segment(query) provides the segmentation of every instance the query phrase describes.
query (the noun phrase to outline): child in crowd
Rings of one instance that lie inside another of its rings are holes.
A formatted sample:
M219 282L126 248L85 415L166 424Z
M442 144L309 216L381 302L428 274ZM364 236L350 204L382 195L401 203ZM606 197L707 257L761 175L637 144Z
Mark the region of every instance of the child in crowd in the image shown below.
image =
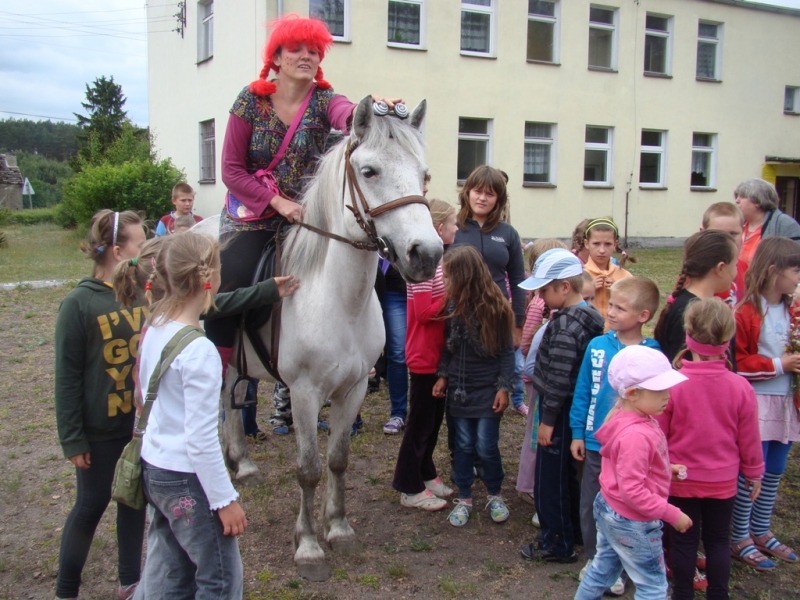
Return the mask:
M410 410L394 473L393 487L401 493L400 502L402 506L427 510L441 510L449 504L443 498L452 495L453 490L444 484L438 476L433 460L433 455L445 411L445 400L432 394L437 380L436 373L444 342L445 322L436 317L441 313L445 296L445 287L440 264L433 279L423 283L407 285L408 305L407 309L408 319L405 354L410 374ZM453 243L457 226L454 206L442 200L432 198L429 202L433 224L446 248Z
M594 304L605 319L607 312L609 289L614 282L632 275L623 268L626 261L637 262L623 251L621 264L617 265L612 259L615 251L622 252L619 248L619 232L616 224L609 218L599 218L591 220L586 226L584 243L589 255L583 268L594 278L596 293Z
M202 217L193 213L193 208L195 193L193 189L188 183L183 182L175 185L172 190L171 200L176 209L164 216L158 221L155 234L158 237L170 234L175 233L176 224L176 220L182 216L189 216L196 222L203 221Z
M525 279L524 262L519 234L512 226L501 219L508 202L506 183L501 171L488 166L479 166L469 175L459 195L458 229L455 239L456 245L470 245L478 250L485 262L494 281L504 296L508 297L510 291L512 309L515 317L514 342L515 347L519 346L525 310L525 292L517 286ZM526 416L528 408L524 403L524 389L522 385L521 374L524 361L519 353L515 357L515 385L511 397L514 410Z
M139 337L146 314L145 309L138 304L124 310L115 299L111 283L113 270L118 263L136 257L146 238L141 217L132 211L117 212L102 209L92 217L88 242L80 248L93 262L93 275L83 279L65 298L60 306L55 329L55 406L59 440L64 454L75 467L77 482L75 503L63 527L55 597L62 599L77 598L83 570L96 528L111 499L111 487L116 464L125 446L131 439L134 422L133 401L134 381L131 373L135 363ZM145 512L118 503L116 526L118 549L119 598L126 599L132 596L139 580Z
M571 252L580 259L581 263L585 265L589 258L589 253L585 243L586 237L586 228L592 220L587 218L579 222L573 231L571 238Z
M597 526L597 552L575 595L575 600L599 600L607 588L614 584L624 569L636 586L636 598L666 599L668 589L662 547L662 520L670 523L681 533L693 526L689 516L667 501L671 478L686 470L681 464L670 465L665 436L653 417L663 412L669 400L669 389L687 379L672 369L664 355L655 349L638 344L622 349L611 361L608 371L609 385L619 393L620 401L596 435L601 445L600 493L594 499L594 514Z
M588 304L594 306L594 302L596 297L596 292L595 281L592 275L585 270L583 273L583 288L581 294L584 301Z
M727 232L733 237L739 252L737 263L737 274L732 286L727 292L721 292L714 295L729 303L732 308L742 299L745 287L744 280L748 265L741 257L742 237L744 218L740 210L736 204L728 202L718 202L709 206L704 213L700 230L715 229Z
M526 419L526 427L520 457L516 488L521 499L530 504L534 504L533 490L535 462L535 446L531 442L531 438L536 402L532 379L523 371L523 380L529 403L529 412ZM532 340L543 324L549 310L538 293L532 292L529 297L522 334L520 350L526 358L526 364L532 345ZM533 270L537 259L545 252L554 248L562 248L566 249L566 245L555 239L540 239L531 244L529 259L530 270Z
M572 433L571 454L575 460L583 463L580 498L580 522L587 562L580 573L585 573L595 556L597 531L593 513L594 500L600 490L601 446L595 434L616 402L617 394L608 381L608 367L610 362L623 348L633 345L641 345L659 350L658 343L642 334L642 328L657 312L659 301L659 291L655 283L644 277L630 277L615 282L610 289L607 323L610 330L604 335L589 341L577 379L572 405L569 415ZM611 593L618 596L624 594L625 588L624 578L619 578L610 589Z
M498 442L501 417L508 404L514 376L513 315L507 299L497 286L492 285L492 277L479 252L471 246L458 246L449 249L442 260L442 275L446 290L443 313L445 317L445 343L437 371L438 377L432 392L435 398L445 398L455 431L454 471L458 494L456 506L449 515L449 522L456 527L466 525L472 508L472 486L474 482L474 460L476 453L482 464L483 479L488 495L486 505L494 522L504 522L509 516L507 505L500 494L504 475Z
M197 222L192 214L190 215L186 215L176 216L174 223L174 229L173 233L182 233L187 231L193 227Z
M231 483L223 458L218 432L218 411L221 365L217 351L208 339L202 337L191 342L175 359L163 375L142 444L142 459L144 490L151 508L142 596L178 597L193 589L198 597L241 598L243 586L242 565L236 538L247 526L245 514L237 501L238 494ZM161 362L163 350L176 333L189 324L200 328L200 317L211 307L219 287L219 251L217 242L205 235L181 235L171 242L164 262L168 284L165 296L152 307L151 324L142 343L140 370L141 381L148 381Z
M670 536L670 559L674 579L673 600L691 600L694 596L694 582L698 544L702 533L705 555L709 598L727 598L731 563L729 539L738 475L742 472L751 499L758 498L764 467L758 427L758 408L754 392L746 380L730 371L726 352L736 328L733 313L721 299L711 298L691 302L684 314L687 348L677 356L676 365L689 380L672 388L667 409L657 419L666 437L671 461L686 466L685 478L671 483L669 502L689 516L695 526L685 532L671 531ZM683 356L691 357L691 361L682 361Z
M568 250L554 249L546 252L537 260L531 277L522 284L523 289L539 289L539 293L549 308L558 312L547 328L538 351L534 371L533 384L539 395L540 424L538 428L534 491L536 511L542 528L541 542L528 544L520 550L525 559L564 563L576 562L577 558L573 548L579 529L579 490L575 463L569 454L571 439L568 417L580 364L589 341L603 332L603 317L582 299L583 269L579 259Z
M688 304L698 298L704 299L729 290L736 276L737 246L729 234L719 230L710 229L693 234L684 244L684 256L681 271L674 289L661 312L653 334L664 353L671 362L685 345L685 335L683 321L683 314Z
M769 529L779 487L793 441L800 441L800 424L791 384L792 375L800 372L800 354L786 351L797 327L798 305L792 305L792 294L800 283L800 243L784 237L768 237L763 239L756 250L747 272L744 299L736 310L736 356L739 373L751 383L757 398L760 435L765 466L760 495L753 502L746 478L740 475L734 509L731 539L733 555L758 570L769 570L776 566L764 554L789 562L798 562L798 556L792 549L779 542Z

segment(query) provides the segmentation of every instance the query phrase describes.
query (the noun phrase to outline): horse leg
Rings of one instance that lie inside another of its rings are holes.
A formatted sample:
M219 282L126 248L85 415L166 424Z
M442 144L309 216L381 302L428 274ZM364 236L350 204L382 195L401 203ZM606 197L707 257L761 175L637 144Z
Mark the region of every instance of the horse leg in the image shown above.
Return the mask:
M326 539L335 551L348 552L358 551L360 547L354 531L347 521L345 507L345 475L349 458L351 428L365 395L367 382L366 378L348 391L342 398L332 404L327 458L328 474L326 499L323 510L323 522Z
M292 388L292 407L296 441L298 450L297 455L297 477L301 493L301 502L294 535L294 543L295 551L294 560L299 573L304 578L314 581L326 581L330 576L330 569L323 550L317 539L314 512L314 499L317 486L321 477L321 465L317 441L317 419L321 402L317 402L313 390L297 381Z
M233 409L230 389L237 376L235 369L229 367L221 394L221 404L225 417L222 424L223 452L227 466L233 472L236 482L246 486L259 484L264 482L264 477L253 461L249 458L243 424L241 410ZM236 389L237 403L243 402L247 387L241 383Z

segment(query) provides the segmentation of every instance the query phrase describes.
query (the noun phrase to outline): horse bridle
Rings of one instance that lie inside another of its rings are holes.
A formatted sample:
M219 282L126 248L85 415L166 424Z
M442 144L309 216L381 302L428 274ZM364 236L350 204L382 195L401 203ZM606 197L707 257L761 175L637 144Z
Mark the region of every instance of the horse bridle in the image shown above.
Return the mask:
M411 195L398 198L371 209L360 187L350 160L351 155L358 146L359 142L352 143L348 138L345 154L345 170L342 189L342 197L344 203L345 189L349 189L352 204L345 204L346 208L352 212L358 224L368 237L368 242L352 240L336 234L328 232L303 222L297 223L298 225L325 237L346 243L359 250L378 251L382 256L387 257L389 250L388 244L377 234L374 218L393 209L412 204L422 204L429 208L427 200L421 195ZM360 205L360 211L355 199L358 198Z

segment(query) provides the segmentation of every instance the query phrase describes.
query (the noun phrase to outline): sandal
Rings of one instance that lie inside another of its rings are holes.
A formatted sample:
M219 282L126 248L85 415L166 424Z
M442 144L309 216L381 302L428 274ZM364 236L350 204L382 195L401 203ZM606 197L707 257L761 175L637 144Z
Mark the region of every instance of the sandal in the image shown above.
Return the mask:
M772 571L776 566L774 562L763 555L755 545L752 539L747 538L731 545L731 552L732 556L758 571ZM750 547L753 551L747 551Z
M755 547L763 553L773 556L787 562L794 563L800 560L793 550L789 547L781 543L776 538L771 531L761 536L752 536Z

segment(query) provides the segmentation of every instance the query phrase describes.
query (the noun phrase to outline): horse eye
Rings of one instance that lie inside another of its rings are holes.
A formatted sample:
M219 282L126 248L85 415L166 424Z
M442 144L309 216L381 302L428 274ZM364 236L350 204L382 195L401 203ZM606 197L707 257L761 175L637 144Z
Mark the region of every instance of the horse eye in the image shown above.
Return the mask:
M378 175L377 171L370 167L363 167L361 170L362 175L367 179L373 178L374 177Z

